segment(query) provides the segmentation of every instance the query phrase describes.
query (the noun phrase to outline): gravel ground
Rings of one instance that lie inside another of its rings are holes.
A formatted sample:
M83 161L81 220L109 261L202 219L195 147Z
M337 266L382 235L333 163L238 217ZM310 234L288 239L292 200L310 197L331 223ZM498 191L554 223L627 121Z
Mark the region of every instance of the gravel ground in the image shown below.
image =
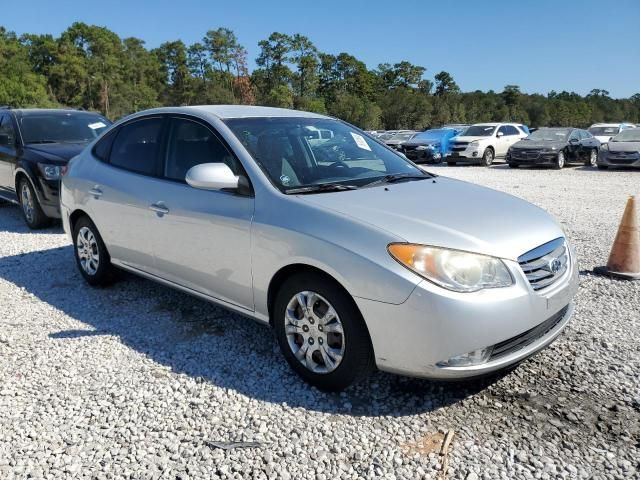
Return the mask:
M591 275L590 269L605 262L628 194L640 192L640 172L597 171L580 167L563 171L473 167L432 167L437 173L480 183L521 197L538 204L560 219L579 254L581 283L574 320L552 346L509 373L489 380L446 385L380 373L341 394L324 394L304 384L287 368L269 329L201 301L129 275L109 289L88 289L75 269L70 245L58 226L38 233L27 231L15 206L0 206L0 478L263 478L324 479L347 478L438 478L442 459L437 453L445 431L455 431L448 459L448 479L576 478L640 478L640 282L623 282ZM215 442L257 442L250 448L221 449Z

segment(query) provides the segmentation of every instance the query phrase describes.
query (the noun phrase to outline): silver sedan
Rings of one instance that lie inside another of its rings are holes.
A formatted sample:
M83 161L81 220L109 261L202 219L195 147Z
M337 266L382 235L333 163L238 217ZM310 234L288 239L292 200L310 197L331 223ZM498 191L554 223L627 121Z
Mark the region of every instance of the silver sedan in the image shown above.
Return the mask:
M426 173L400 155L355 127L322 115L282 109L240 106L206 106L147 110L121 120L73 160L62 180L61 205L64 228L71 238L79 271L90 285L109 284L116 268L124 269L223 306L272 326L286 360L306 381L324 390L341 390L374 368L408 375L442 379L478 376L515 364L550 344L570 321L577 284L576 259L558 223L544 211L517 198L482 187Z

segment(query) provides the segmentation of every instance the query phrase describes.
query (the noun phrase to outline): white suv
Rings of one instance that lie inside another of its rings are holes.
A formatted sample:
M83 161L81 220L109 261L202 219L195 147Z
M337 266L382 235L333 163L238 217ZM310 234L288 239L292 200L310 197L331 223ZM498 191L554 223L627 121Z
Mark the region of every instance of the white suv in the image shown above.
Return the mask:
M495 158L504 158L510 146L528 135L523 125L514 123L484 123L472 125L462 135L455 137L451 147L451 151L445 158L448 165L454 165L458 162L473 163L478 163L485 166L490 166Z

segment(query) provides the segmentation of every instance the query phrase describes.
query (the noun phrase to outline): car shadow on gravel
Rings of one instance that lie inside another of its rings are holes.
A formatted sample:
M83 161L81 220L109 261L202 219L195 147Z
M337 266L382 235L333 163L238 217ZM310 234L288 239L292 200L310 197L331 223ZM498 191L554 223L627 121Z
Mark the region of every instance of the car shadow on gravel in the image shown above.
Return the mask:
M325 393L305 384L288 367L269 328L209 303L136 276L123 273L118 281L108 288L90 288L83 280L75 266L70 245L26 254L0 258L0 277L87 326L49 332L49 340L57 342L74 342L74 348L82 348L84 341L99 342L101 336L117 337L123 344L177 374L189 375L197 384L207 382L220 388L231 389L248 397L264 401L329 413L362 416L403 416L432 411L459 401L484 389L499 379L499 375L469 382L443 383L404 377L378 372L342 393Z
M3 220L0 224L0 232L4 232L24 234L42 234L63 233L62 225L60 221L54 221L51 226L43 229L36 230L32 230L26 225L19 206L12 203L0 201L0 216L2 216Z

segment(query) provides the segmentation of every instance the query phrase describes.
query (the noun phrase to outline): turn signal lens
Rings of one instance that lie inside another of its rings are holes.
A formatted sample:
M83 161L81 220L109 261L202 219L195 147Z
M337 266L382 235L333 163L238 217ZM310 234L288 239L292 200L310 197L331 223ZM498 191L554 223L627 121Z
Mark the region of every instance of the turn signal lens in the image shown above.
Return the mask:
M505 264L498 258L438 247L413 244L389 244L388 249L391 256L404 266L426 279L444 288L458 292L472 292L489 288L507 287L513 284L513 279Z

